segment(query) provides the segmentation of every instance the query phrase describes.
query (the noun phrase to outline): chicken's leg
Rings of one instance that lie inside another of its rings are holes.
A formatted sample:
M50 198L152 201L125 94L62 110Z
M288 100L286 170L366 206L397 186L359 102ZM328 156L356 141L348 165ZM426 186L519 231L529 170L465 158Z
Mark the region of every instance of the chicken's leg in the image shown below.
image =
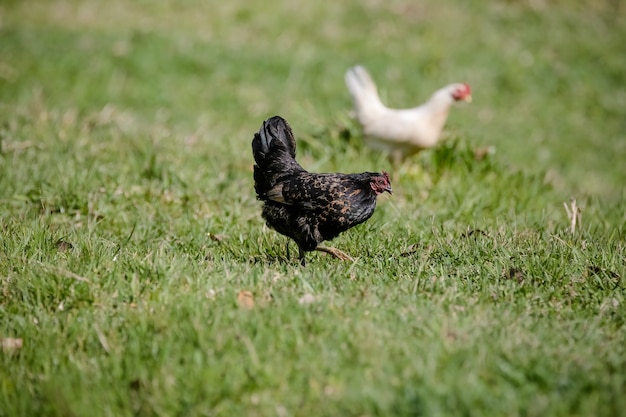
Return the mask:
M332 256L333 256L338 259L346 261L354 261L354 258L353 258L349 255L338 249L329 247L318 246L315 250L330 254Z
M345 261L350 261L354 262L354 258L342 251L338 249L330 247L318 246L315 250L326 253L338 259ZM305 254L306 252L299 248L299 256L300 262L302 266L306 266Z
M301 266L305 266L306 265L305 256L305 251L300 248L299 249L299 257L301 265Z

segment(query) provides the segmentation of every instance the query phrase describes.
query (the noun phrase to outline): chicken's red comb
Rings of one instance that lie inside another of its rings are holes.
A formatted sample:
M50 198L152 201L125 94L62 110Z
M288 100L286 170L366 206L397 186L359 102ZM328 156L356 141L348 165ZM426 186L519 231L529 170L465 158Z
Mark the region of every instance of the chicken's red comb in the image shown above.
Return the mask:
M456 100L460 100L471 101L471 89L469 85L470 84L465 83L455 84L455 88L452 93L452 97Z

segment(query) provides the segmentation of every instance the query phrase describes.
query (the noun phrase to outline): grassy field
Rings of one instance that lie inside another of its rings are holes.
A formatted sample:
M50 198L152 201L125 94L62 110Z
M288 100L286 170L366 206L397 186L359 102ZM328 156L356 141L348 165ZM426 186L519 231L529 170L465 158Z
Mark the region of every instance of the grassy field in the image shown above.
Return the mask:
M422 1L264 2L3 0L0 11L0 416L626 416L626 5L619 1ZM382 198L371 220L328 243L358 258L353 264L314 253L305 268L285 256L286 239L264 226L253 190L250 140L264 119L277 113L289 120L297 135L300 162L313 172L391 170L386 157L364 149L358 127L349 117L351 101L343 82L343 71L359 62L367 67L378 82L384 101L395 107L416 105L441 85L462 80L473 86L474 103L453 108L442 145L412 158L395 172L394 195ZM582 219L572 233L564 206L574 197Z

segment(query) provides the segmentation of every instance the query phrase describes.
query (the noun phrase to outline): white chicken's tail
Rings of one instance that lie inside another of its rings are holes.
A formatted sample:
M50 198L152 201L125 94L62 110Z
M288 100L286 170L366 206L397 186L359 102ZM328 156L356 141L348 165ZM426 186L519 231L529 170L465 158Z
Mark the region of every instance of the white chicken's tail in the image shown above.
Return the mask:
M378 93L377 87L371 76L364 67L357 65L347 70L345 74L345 82L353 100L357 118L361 119L373 111L377 110L383 106Z

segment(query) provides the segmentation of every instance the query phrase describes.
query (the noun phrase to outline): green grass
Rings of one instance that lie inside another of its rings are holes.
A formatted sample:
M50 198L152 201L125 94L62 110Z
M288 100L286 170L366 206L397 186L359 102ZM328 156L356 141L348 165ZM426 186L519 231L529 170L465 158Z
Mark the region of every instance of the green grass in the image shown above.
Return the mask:
M24 346L0 350L0 416L66 416L609 416L626 415L626 320L624 315L626 268L626 28L624 5L619 2L433 2L233 2L113 1L33 0L0 2L0 339L21 338ZM309 254L306 268L285 257L286 239L264 226L253 190L250 140L264 118L278 113L289 120L297 135L300 161L309 170L355 172L390 168L385 157L364 149L357 126L348 117L351 105L342 73L356 62L370 68L386 101L396 107L413 105L447 82L464 80L473 86L475 102L452 110L443 145L414 157L396 172L393 196L381 198L373 219L328 243L358 258L354 263L340 262L321 254ZM582 222L572 235L563 205L573 196L582 210ZM239 301L245 291L252 293L253 308ZM496 151L476 159L475 151L489 146Z

